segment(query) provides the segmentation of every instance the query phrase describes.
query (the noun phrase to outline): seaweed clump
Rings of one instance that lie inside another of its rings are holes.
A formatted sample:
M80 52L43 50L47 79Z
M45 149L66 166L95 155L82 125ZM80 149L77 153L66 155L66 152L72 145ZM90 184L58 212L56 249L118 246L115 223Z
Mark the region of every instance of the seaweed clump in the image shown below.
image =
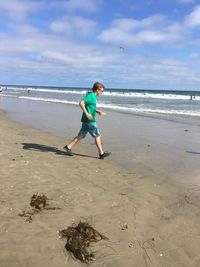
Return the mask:
M71 256L79 260L84 263L88 264L94 261L94 254L90 248L90 244L93 242L97 242L103 239L108 241L108 238L103 235L102 235L89 224L90 223L80 221L77 226L74 222L72 226L68 226L67 229L64 229L58 232L61 238L65 238L67 239L67 243L65 245L66 250L70 252Z
M29 223L31 223L33 219L32 216L37 213L44 209L48 209L46 207L48 198L47 197L46 195L40 195L37 193L32 196L30 201L30 205L32 209L27 211L23 211L17 215L27 218L26 219L25 221Z
M35 194L31 197L30 206L33 207L38 210L44 209L47 203L47 197L48 196Z

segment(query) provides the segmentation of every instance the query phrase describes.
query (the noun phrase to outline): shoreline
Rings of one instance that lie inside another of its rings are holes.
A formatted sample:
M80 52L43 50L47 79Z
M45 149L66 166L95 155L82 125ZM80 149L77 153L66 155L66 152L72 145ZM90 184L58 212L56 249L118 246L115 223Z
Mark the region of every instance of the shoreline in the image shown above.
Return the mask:
M56 266L63 267L67 264L71 266L81 266L64 252L64 242L58 238L57 231L62 229L84 218L90 221L98 231L108 237L109 241L98 245L93 248L97 253L93 266L104 266L109 267L124 266L131 267L134 261L136 266L151 266L180 267L196 266L200 263L199 250L200 241L199 236L199 186L184 187L165 180L155 183L155 181L137 173L123 168L110 160L98 160L86 151L87 145L81 144L76 148L77 156L71 157L66 156L60 148L63 138L55 136L10 120L4 112L0 112L1 132L1 149L0 158L2 165L0 172L1 181L0 210L1 220L0 225L1 245L0 260L4 267L33 266L41 267L45 265L52 267ZM50 205L59 207L61 210L44 211L34 216L33 222L29 224L25 223L24 218L17 215L20 211L28 209L30 197L36 192L46 194L49 198ZM123 229L124 224L128 227Z

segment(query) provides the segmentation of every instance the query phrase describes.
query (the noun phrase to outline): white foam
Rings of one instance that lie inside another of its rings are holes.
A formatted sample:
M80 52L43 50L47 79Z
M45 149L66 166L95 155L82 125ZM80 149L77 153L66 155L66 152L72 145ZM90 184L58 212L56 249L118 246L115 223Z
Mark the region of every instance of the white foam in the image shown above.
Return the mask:
M116 105L110 104L100 103L99 102L98 107L100 107L113 110L126 112L131 113L150 113L163 114L174 115L193 116L200 117L200 112L191 111L183 110L175 110L157 109L153 109L141 107L139 108L131 107L127 107ZM78 105L78 102L74 101L63 100L57 99L47 98L29 97L21 96L18 98L23 99L27 99L36 101L40 101L56 103L69 104L74 105Z
M46 92L51 93L55 93L70 94L82 94L80 95L86 94L87 91L85 90L78 91L74 90L60 90L52 89L54 90L48 89L34 89L30 88L31 91Z
M192 116L196 116L200 117L200 112L189 111L185 110L178 110L180 111L175 110L157 109L142 108L126 107L114 105L106 104L99 104L98 107L101 107L109 109L116 110L133 113L151 113L164 114L179 115Z
M18 98L18 97L14 95L11 95L3 94L3 92L0 96L3 97L1 96L5 97L16 98Z
M16 91L23 91L27 92L28 90L36 92L41 92L54 93L71 94L82 94L80 95L86 94L87 90L64 90L54 89L50 89L34 88L29 87L27 88L23 88L9 87L9 89Z
M149 93L127 92L123 92L125 93L119 92L104 92L104 95L109 96L126 97L146 98L164 99L175 100L188 100L192 97L190 95L186 95L172 94L168 94L162 93L164 94L158 93ZM197 100L200 101L200 96L196 96L193 100Z
M124 97L139 98L148 98L172 100L188 100L192 97L190 95L186 95L178 94L173 94L165 93L165 91L162 92L164 93L154 93L146 92L148 93L140 92L134 92L128 91L127 93L124 89L123 93L122 91L116 92L117 91L112 92L108 90L103 93L103 95L108 96ZM80 90L74 89L54 89L36 88L28 87L28 88L8 87L8 89L9 89L17 91L26 91L28 90L38 92L44 92L54 94L54 93L69 94L73 94L84 95L89 90L83 89L84 90L78 89ZM200 101L200 96L197 96L192 100L196 101Z
M23 99L27 99L35 101L51 102L56 103L70 104L74 105L78 105L78 102L65 100L56 99L48 98L46 98L32 97L20 96L17 98Z

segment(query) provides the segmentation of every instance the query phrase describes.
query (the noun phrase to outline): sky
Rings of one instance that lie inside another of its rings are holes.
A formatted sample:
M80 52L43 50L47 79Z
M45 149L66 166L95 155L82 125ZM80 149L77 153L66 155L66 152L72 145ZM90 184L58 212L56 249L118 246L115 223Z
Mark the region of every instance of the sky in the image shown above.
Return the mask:
M91 87L95 81L101 81L107 88L153 89L200 90L200 0L148 0L142 1L132 0L0 0L0 84L25 85Z

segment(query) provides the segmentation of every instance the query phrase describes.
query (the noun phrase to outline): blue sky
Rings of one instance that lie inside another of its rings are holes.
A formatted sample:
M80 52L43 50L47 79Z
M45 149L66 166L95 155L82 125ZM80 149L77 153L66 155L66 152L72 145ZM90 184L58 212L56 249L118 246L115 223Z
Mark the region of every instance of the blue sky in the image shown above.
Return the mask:
M148 0L144 1L128 0L9 0L0 0L0 84L18 84L56 86L73 86L90 87L94 81L100 81L110 88L136 88L200 90L200 0Z

